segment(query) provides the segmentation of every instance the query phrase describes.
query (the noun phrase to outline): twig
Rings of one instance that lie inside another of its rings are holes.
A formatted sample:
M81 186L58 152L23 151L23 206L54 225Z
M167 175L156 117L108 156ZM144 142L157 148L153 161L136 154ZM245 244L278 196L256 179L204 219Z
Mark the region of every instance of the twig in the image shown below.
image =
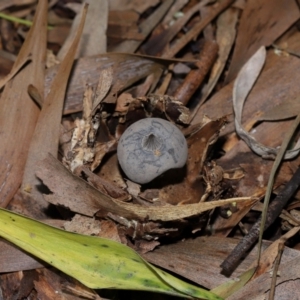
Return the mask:
M278 252L274 266L273 271L272 279L271 283L271 287L268 300L273 300L275 296L276 281L279 267L280 263L284 248L284 243L280 243L278 246Z
M204 46L201 52L200 57L196 64L198 68L194 70L191 70L187 76L184 81L178 88L175 93L174 97L181 101L185 106L198 88L202 84L205 77L211 68L218 54L218 44L214 41L208 40L204 42Z
M250 230L248 234L243 238L221 265L222 268L226 274L230 274L233 270L239 261L246 253L258 239L260 231L261 217L260 217ZM299 166L297 170L294 174L283 190L277 196L271 203L268 210L264 230L265 230L272 224L279 215L281 211L291 197L298 188L300 184L300 170Z

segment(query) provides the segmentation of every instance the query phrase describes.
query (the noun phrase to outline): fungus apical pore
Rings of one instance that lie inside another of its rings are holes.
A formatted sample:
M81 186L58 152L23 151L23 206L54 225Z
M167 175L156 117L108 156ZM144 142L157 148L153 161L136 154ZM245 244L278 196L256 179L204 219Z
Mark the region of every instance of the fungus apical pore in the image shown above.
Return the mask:
M119 141L117 151L118 158L121 168L129 179L137 183L143 184L149 182L166 171L170 169L180 168L184 166L186 162L188 153L188 149L185 137L179 129L170 122L159 118L145 118L134 123L125 130Z

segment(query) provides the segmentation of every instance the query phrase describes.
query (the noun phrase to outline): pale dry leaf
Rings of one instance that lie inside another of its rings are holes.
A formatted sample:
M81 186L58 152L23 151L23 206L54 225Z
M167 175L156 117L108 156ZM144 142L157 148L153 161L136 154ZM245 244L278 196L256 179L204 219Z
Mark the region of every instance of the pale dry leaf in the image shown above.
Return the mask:
M5 77L0 80L0 89L4 86L5 86L7 82L13 78L20 70L24 65L32 60L32 56L31 53L23 53L26 55L19 55L17 58L16 62L15 62L13 67L9 73Z
M162 22L165 26L168 25L174 21L174 17L178 11L179 13L185 5L190 1L188 0L176 0L178 1L174 1L174 3L167 13Z
M218 17L217 22L217 26L216 39L219 46L218 58L213 67L211 71L210 77L208 83L203 89L203 96L201 100L202 104L206 100L218 81L227 61L230 52L235 39L236 33L236 25L238 20L239 10L232 8L228 8Z
M103 70L100 74L98 84L95 92L95 96L93 100L93 107L92 109L94 113L96 109L97 109L99 105L108 93L112 85L113 81L113 71L112 67L108 67L108 68Z
M1 0L0 3L0 11L4 11L3 10L8 8L12 6L21 6L25 5L32 4L37 1L33 0Z
M107 49L106 50L107 41L106 34L108 19L108 10L109 0L88 0L84 2L88 2L89 6L86 19L79 47L78 48L76 57L80 57L97 55L102 53L106 53Z
M233 92L233 107L235 115L235 125L236 131L240 138L251 148L253 152L265 158L273 158L277 155L278 150L274 148L267 147L256 141L256 139L243 128L242 123L242 112L245 101L247 97L259 75L265 62L266 56L266 51L265 47L261 47L248 61L242 68L237 77L234 83ZM300 139L299 139L294 149L286 152L284 159L289 159L293 158L298 155L300 143Z
M262 113L257 119L257 121L270 121L283 120L291 118L297 116L300 111L300 103L299 98L296 98L292 100L288 100L275 106L270 108L269 110Z
M140 14L144 13L145 11L151 7L154 7L158 5L160 1L158 0L149 1L139 0L132 0L128 1L120 0L110 0L109 2L109 6L110 10L118 10L122 11L127 10L133 10L139 13Z
M89 3L88 14L87 19L78 49L76 54L76 58L86 56L90 56L107 52L106 51L106 30L108 14L108 0L90 0ZM57 59L61 61L65 57L77 31L78 24L80 23L81 17L81 13L78 13L75 18L72 25L70 33L64 44L61 48L57 55Z
M65 230L81 234L90 235L97 235L100 233L101 229L101 223L100 221L93 218L88 217L76 214L72 219L71 221L68 221L64 223L64 228Z
M226 299L230 300L251 299L261 299L260 296L264 295L263 293L267 292L270 288L272 277L269 273L265 273L257 278L251 281L232 295ZM277 276L276 287L288 281L294 281L300 279L300 269L296 266L299 266L300 262L300 257L299 255L293 258L292 258L284 263L282 263L279 267L280 276ZM287 299L294 299L287 296L286 300ZM279 299L285 299L283 298L276 298ZM291 293L295 294L294 292Z
M299 19L299 8L296 0L288 0L284 1L280 0L257 0L255 1L246 1L246 5L242 13L239 23L238 34L235 42L235 46L227 76L226 83L228 83L233 80L246 62L261 46L269 46Z
M140 29L140 33L141 33L146 37L150 34L155 26L159 23L171 6L173 2L173 0L166 0L161 3L161 4L148 18L141 23L139 27ZM142 41L131 40L127 40L117 45L111 52L125 52L132 53L136 51L140 45L141 45Z
M206 1L201 1L188 10L187 12L167 29L163 31L159 34L155 36L151 39L150 40L144 48L144 51L149 55L158 56L156 55L160 54L163 50L169 43L182 29L185 25L191 18L191 17L197 13L199 14L199 10L212 1L210 0L204 0Z
M1 130L0 135L1 140L0 147L1 158L0 161L0 204L5 207L17 190L21 184L29 147L40 109L29 96L27 91L29 83L34 85L42 96L43 95L46 46L46 32L47 30L45 22L47 13L47 1L40 1L37 6L33 24L19 53L13 69L16 71L32 54L32 62L28 64L19 72L15 76L5 87L1 96L0 125Z
M298 233L300 229L299 225L298 227L293 228L271 244L266 250L262 253L260 263L252 279L252 280L264 273L271 271L271 269L276 258L278 254L278 247L280 243L284 243L289 239ZM255 262L249 267L254 267L258 264Z
M102 216L110 213L134 220L171 221L198 215L206 211L234 202L238 203L243 202L249 203L254 201L252 197L243 197L200 203L186 205L174 206L146 207L130 203L119 201L100 192L84 181L71 173L56 159L49 154L48 157L38 164L37 176L46 184L53 194L44 196L47 201L55 205L61 205L68 208L73 211L88 216L93 216L98 213Z
M69 77L73 64L76 49L83 29L87 7L85 6L80 23L72 44L65 58L60 65L57 73L52 83L52 87L49 93L46 97L40 114L37 123L35 131L31 142L23 178L22 190L28 191L28 187L30 187L32 197L45 205L40 191L37 186L40 185L40 181L35 177L36 164L43 159L50 153L56 157L58 149L61 119L65 94Z

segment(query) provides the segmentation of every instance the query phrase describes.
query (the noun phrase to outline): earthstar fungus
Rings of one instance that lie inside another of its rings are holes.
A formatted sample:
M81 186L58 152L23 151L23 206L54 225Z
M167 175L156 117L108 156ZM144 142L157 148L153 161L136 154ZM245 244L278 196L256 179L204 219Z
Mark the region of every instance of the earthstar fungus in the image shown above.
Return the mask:
M180 168L184 166L186 162L188 153L188 149L185 137L179 129L170 122L159 118L145 118L134 123L125 130L119 141L117 151L118 159L122 169L129 179L137 183L143 184L149 182L166 171L170 169Z

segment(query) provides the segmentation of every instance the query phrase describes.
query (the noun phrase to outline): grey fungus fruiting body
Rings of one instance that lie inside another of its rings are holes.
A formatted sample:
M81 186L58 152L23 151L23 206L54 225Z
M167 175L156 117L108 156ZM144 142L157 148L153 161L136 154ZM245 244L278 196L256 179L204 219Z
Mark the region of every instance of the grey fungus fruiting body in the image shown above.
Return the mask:
M188 154L188 149L185 137L179 129L170 122L159 118L145 118L134 123L125 130L119 141L117 151L118 159L122 169L129 179L137 183L143 184L149 182L166 171L170 169L180 168L184 166L186 162Z

